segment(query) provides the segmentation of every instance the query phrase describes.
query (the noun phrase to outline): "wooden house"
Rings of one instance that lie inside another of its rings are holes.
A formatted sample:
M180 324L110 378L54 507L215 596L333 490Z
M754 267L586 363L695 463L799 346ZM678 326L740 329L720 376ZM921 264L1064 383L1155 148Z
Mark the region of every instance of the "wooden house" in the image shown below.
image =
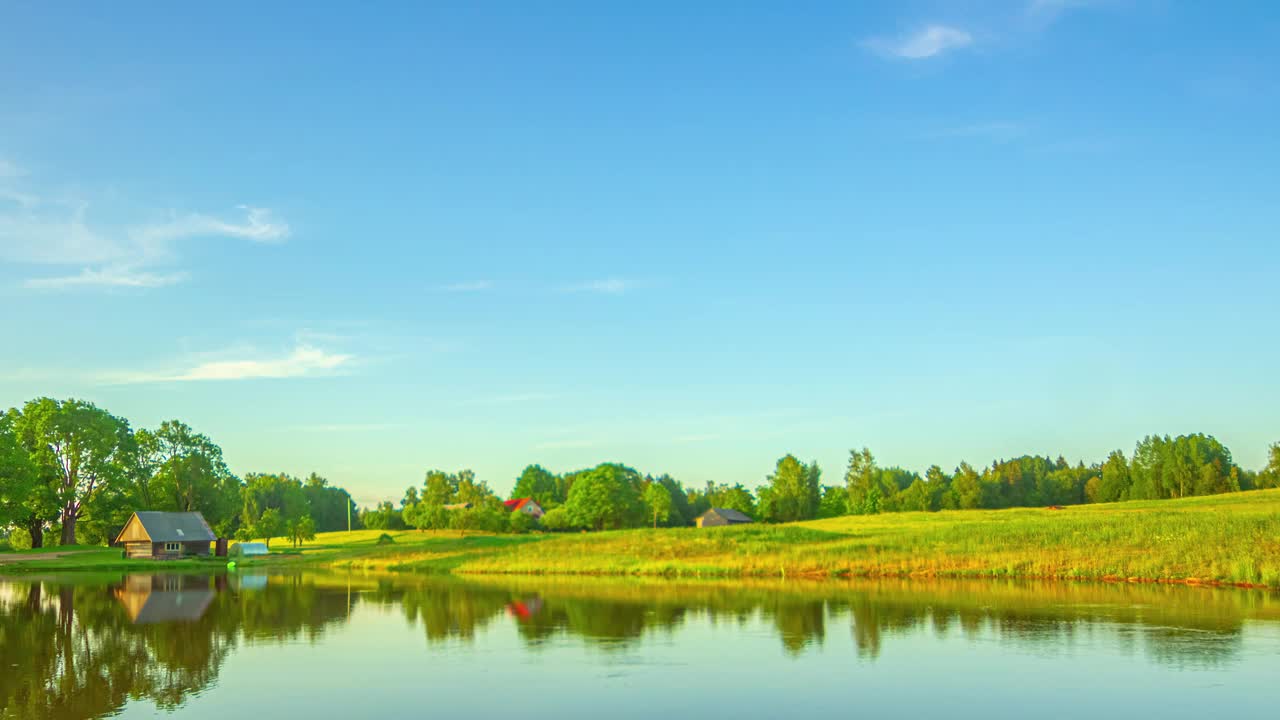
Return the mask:
M741 512L733 509L723 508L712 508L695 519L696 525L700 528L752 523L753 519Z
M113 544L125 546L125 556L129 558L172 559L195 556L206 557L210 555L210 544L217 539L200 512L171 512L143 511L133 513Z

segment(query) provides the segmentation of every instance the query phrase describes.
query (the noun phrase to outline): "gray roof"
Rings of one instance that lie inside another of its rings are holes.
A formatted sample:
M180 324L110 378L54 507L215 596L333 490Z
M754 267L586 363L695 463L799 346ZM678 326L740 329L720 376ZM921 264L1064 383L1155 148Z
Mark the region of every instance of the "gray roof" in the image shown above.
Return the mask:
M142 511L134 513L153 542L188 542L213 541L217 538L200 512L176 512Z
M737 510L726 508L711 508L707 514L714 513L722 517L726 520L732 522L753 522L752 518Z
M154 591L149 594L137 617L133 620L134 624L147 624L196 621L201 618L213 600L215 593L209 589L194 589L178 591Z

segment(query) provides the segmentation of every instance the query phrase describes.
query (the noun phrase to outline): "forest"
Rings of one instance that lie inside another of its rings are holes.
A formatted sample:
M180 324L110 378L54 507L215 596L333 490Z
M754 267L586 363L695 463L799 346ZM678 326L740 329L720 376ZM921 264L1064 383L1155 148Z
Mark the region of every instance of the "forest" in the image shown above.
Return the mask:
M784 455L756 488L726 483L687 487L668 474L649 475L617 462L559 474L535 464L525 468L515 480L510 498L534 498L546 512L539 521L521 512L507 512L498 493L471 471L427 470L421 483L408 486L399 502L388 501L359 510L348 492L314 473L303 479L280 473L249 473L240 478L229 470L219 445L179 420L164 421L158 428L133 430L128 421L83 400L38 398L0 416L0 527L8 528L12 547L41 547L51 544L106 544L136 509L201 512L221 538L285 538L297 544L323 532L356 528L505 532L603 530L651 526L686 526L711 507L736 509L759 521L777 523L876 513L1053 506L1208 495L1280 486L1280 442L1270 446L1268 466L1257 472L1238 467L1226 446L1210 435L1147 436L1127 455L1119 449L1091 466L1036 454L996 460L979 470L965 461L948 473L935 464L921 474L896 466L880 466L868 448L852 449L842 481L826 484L819 464Z

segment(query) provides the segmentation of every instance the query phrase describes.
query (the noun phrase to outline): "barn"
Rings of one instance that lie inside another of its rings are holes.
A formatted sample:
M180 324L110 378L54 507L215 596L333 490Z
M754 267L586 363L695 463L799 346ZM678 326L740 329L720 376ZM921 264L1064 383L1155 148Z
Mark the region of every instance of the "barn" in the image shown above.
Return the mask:
M696 525L700 528L752 523L752 518L737 510L725 508L712 508L695 519Z
M131 558L168 560L194 556L205 557L210 556L210 543L217 539L200 512L175 512L141 511L132 514L113 544L125 546L125 557Z

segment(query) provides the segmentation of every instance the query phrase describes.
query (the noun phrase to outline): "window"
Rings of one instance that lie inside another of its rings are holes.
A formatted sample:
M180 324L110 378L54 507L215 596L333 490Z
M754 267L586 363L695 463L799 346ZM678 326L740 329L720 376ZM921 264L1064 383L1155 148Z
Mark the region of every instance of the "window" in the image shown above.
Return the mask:
M181 550L181 543L175 542L166 542L165 545L165 552L177 552Z

